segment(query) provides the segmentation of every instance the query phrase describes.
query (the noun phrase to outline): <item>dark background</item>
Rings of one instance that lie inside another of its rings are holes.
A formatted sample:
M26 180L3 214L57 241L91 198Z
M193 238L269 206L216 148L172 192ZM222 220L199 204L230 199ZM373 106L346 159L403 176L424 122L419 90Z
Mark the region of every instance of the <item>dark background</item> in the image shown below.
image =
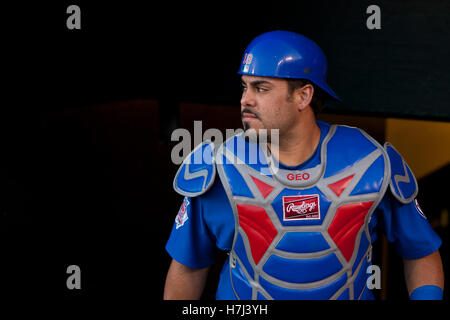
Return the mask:
M163 249L182 198L172 190L172 180L177 168L170 160L170 152L175 143L170 141L170 134L177 127L192 128L192 120L203 120L203 130L212 127L222 129L239 127L240 78L236 73L246 45L259 33L279 29L297 31L315 40L327 54L329 65L329 83L345 103L326 105L325 113L450 121L450 81L450 3L446 1L401 1L377 2L381 9L382 30L368 30L366 8L373 3L368 1L333 1L257 3L247 2L232 6L222 2L205 5L186 3L127 2L61 1L46 4L31 2L4 6L3 77L1 115L0 203L1 289L13 296L82 297L86 298L137 296L160 300L169 258ZM426 212L439 212L448 207L448 200L436 193L438 181L448 181L448 168L421 183L430 186L423 206ZM389 299L407 299L398 259L392 254ZM79 265L82 271L82 291L69 291L66 287L66 267L72 264ZM66 8L73 3L81 7L81 30L68 30ZM438 230L445 241L442 249L448 259L447 230ZM205 293L205 298L213 298L215 285L212 279Z

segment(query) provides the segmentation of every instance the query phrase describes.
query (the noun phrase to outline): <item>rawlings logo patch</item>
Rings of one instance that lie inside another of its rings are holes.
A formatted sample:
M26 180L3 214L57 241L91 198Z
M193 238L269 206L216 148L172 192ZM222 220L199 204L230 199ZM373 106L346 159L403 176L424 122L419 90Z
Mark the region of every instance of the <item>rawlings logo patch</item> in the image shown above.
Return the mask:
M306 195L304 196L299 195L295 196L283 196L283 221L304 220L316 220L320 219L320 214L319 195Z
M183 202L179 210L175 220L176 224L176 229L177 229L185 224L184 223L188 220L187 207L188 207L190 203L187 197L185 197Z

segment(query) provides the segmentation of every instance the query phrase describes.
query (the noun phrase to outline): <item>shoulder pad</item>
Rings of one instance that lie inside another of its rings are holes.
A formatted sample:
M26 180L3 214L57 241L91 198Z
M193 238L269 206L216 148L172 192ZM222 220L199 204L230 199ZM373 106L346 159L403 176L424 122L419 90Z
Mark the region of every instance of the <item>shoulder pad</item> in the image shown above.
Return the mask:
M196 147L184 160L177 172L174 179L173 184L174 190L178 193L184 196L194 197L205 193L213 184L216 172L214 154L214 144L210 141L205 141Z
M417 195L418 191L418 185L416 179L413 174L411 170L405 161L400 154L390 143L386 142L384 145L389 158L391 170L390 185L390 189L392 193L400 202L405 203L409 203L414 200Z

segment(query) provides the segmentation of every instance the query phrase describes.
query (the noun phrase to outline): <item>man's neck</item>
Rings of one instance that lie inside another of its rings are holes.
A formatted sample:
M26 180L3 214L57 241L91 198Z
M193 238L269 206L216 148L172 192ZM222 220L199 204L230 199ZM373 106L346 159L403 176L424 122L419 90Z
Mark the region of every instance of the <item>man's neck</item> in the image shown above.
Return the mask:
M303 163L312 156L319 144L321 133L320 129L315 120L313 121L304 121L288 133L284 133L282 137L280 136L279 146L278 150L272 150L274 146L270 146L272 153L276 156L281 163L288 166L297 166Z

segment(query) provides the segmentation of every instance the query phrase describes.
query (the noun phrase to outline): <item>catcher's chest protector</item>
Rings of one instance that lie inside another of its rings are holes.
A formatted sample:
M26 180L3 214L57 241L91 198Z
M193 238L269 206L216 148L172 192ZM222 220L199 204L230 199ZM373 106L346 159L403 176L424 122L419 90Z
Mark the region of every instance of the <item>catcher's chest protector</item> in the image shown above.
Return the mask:
M367 275L367 268L371 263L371 242L368 226L372 213L382 198L389 183L390 170L389 161L383 148L372 138L357 128L332 125L320 148L321 163L315 167L299 171L277 169L276 159L265 154L257 144L246 142L242 135L236 135L222 145L216 155L217 169L233 210L235 222L235 233L230 258L230 276L235 295L240 299L358 299L365 296Z

